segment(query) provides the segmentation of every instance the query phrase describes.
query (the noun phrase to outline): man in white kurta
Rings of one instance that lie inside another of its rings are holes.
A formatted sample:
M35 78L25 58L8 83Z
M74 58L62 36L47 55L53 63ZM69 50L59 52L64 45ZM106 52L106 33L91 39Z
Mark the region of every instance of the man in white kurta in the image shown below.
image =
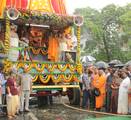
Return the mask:
M30 93L32 89L32 76L28 73L23 73L21 76L21 80L20 85L21 83L21 88L20 103L20 112L23 112L24 108L24 97L25 99L25 111L29 112L29 101Z
M122 71L122 77L124 78L120 85L119 89L118 104L118 111L117 109L118 114L128 114L128 92L130 85L130 80L125 71Z

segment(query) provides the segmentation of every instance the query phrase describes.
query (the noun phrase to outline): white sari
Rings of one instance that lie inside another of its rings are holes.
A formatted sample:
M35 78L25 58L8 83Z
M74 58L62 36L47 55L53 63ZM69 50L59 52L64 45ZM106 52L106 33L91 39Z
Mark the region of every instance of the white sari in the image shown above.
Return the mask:
M128 90L130 86L130 81L129 77L126 77L121 83L119 89L118 103L118 107L117 112L120 114L127 114L128 112Z

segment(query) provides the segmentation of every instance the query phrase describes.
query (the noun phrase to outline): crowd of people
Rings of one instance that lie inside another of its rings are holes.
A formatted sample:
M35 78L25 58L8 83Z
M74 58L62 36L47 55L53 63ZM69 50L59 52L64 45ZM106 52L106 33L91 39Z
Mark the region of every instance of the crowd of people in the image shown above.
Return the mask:
M111 113L124 114L131 114L131 65L121 68L122 69L112 67L104 68L98 68L92 65L91 66L85 67L83 69L83 73L81 77L81 81L80 86L81 84L82 99L80 105L82 108L86 108L90 110L102 111Z
M29 101L30 93L32 89L32 78L29 74L25 72L21 74L18 73L16 69L12 69L7 75L2 72L2 66L0 66L0 115L3 115L7 113L8 118L11 118L9 119L16 117L17 114L20 114L24 112L24 111L29 112ZM6 105L6 109L4 109L4 105ZM25 107L24 104L24 98L25 100Z

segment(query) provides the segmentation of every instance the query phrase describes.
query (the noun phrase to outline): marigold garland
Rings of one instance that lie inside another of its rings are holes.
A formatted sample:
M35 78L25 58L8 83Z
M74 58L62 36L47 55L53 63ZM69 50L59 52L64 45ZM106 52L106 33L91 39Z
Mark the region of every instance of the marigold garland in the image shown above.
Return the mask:
M58 69L63 72L65 72L65 71L67 68L67 64L63 65L62 64L58 64Z
M41 82L45 84L48 83L51 77L51 75L43 75L46 77L42 77L44 76L42 75L39 76Z
M77 63L80 64L80 35L81 31L80 26L77 26Z
M34 64L35 68L38 72L42 72L44 69L45 65L43 63L40 68L40 66L37 66L41 64L35 64L35 66Z
M32 63L32 68L35 68L36 70L36 64L38 63Z
M23 68L24 70L25 68L25 64L20 62L20 63L17 64L17 69Z
M69 74L65 75L62 75L63 81L68 83L72 81L73 75Z
M80 74L82 74L82 64L77 64L77 72Z
M33 77L32 82L36 82L38 78L38 75L34 76Z
M73 64L68 64L68 66L72 73L73 72L76 70L76 66L72 65Z
M4 50L6 54L9 52L10 44L10 19L9 21L8 17L6 17L6 28L5 37L4 46L5 46Z
M80 81L76 75L74 75L73 78L74 82L80 82Z
M4 73L8 73L11 69L12 65L12 62L8 61L9 60L4 60L3 62L4 66L3 71Z
M44 55L47 55L49 53L46 51L41 49L41 53Z
M38 55L39 54L41 49L39 48L31 48L32 52L34 55Z
M32 68L32 64L30 62L29 64L25 63L24 66L24 68L25 72L29 72Z
M55 71L54 70L56 66L55 64L46 64L46 68L50 71L49 72Z
M61 81L61 75L56 74L56 75L51 75L52 80L54 83L59 83ZM57 75L57 76L56 76Z
M33 54L36 55L40 54L41 52L43 55L47 55L47 51L43 50L41 49L43 48L30 48Z

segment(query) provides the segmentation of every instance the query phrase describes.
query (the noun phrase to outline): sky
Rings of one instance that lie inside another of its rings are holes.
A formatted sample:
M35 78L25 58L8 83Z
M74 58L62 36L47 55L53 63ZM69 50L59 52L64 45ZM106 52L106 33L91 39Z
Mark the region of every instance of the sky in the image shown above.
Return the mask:
M106 5L114 3L116 5L123 6L127 4L127 3L131 3L131 0L65 0L67 11L69 14L73 14L73 13L76 7L77 8L83 8L88 6L92 8L94 8L98 10L99 10L106 6Z

